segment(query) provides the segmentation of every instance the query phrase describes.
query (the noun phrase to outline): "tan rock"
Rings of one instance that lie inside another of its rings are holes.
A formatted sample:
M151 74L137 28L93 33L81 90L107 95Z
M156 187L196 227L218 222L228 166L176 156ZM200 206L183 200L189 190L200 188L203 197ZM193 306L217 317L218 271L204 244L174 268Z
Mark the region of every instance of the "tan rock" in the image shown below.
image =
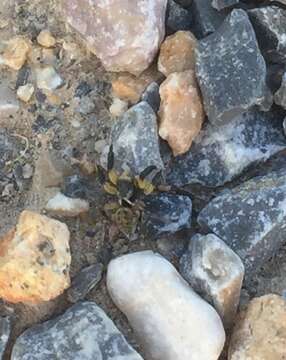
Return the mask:
M286 300L279 296L271 294L252 300L247 309L242 315L236 326L232 335L229 351L228 360L284 360L286 357Z
M114 98L112 103L109 109L110 113L113 117L118 117L124 114L128 109L128 103L125 101L121 100L118 98Z
M24 211L20 216L16 229L13 229L0 240L0 297L6 301L14 303L20 302L29 303L38 303L44 301L48 301L58 296L70 285L69 270L71 259L69 244L70 235L67 226L60 222L30 211Z
M25 84L27 85L20 86L17 90L17 94L18 98L24 102L29 102L29 101L34 93L34 86L31 84Z
M37 42L42 46L47 48L54 47L56 43L56 40L49 30L42 30L39 34L37 38Z
M108 0L62 0L64 12L68 23L80 33L85 39L89 47L102 62L105 68L109 71L126 71L135 74L139 74L147 68L151 63L156 55L159 48L160 44L164 37L165 25L165 16L167 0Z
M172 73L177 72L182 72L188 70L195 70L195 50L197 45L197 41L195 37L191 32L187 31L179 31L174 34L167 37L161 46L160 53L158 61L158 70L166 76Z
M196 81L194 72L190 70L184 72L171 74L160 86L160 90L161 104L159 112L160 121L159 130L159 135L168 142L175 156L185 153L190 149L193 140L200 132L204 119L205 115L199 90Z
M152 66L141 74L141 75L137 77L133 75L127 73L121 74L115 78L112 82L112 87L113 93L115 97L120 99L120 100L129 102L131 104L136 104L140 99L144 91L148 86L150 84L155 81L159 81L163 77L157 70L154 66Z
M1 62L14 70L20 70L26 61L29 53L31 50L31 45L30 41L25 38L17 36L8 41L7 45L4 52L1 56Z

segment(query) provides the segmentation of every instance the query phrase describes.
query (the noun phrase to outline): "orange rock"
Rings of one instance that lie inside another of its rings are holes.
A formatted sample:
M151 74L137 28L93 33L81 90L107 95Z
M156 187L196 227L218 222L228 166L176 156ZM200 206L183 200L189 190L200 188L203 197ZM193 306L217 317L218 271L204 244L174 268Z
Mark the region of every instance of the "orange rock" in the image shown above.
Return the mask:
M168 142L175 156L185 153L190 149L193 140L199 133L203 123L205 115L198 86L196 82L194 71L189 70L184 72L171 74L160 86L160 90L161 104L159 112L160 121L159 130L160 136Z
M19 302L30 303L37 303L53 299L62 293L70 284L69 270L71 259L69 244L70 233L66 225L60 222L30 211L23 211L16 227L0 240L0 297L9 302L15 303Z
M162 75L156 70L154 66L152 66L141 74L139 77L126 73L120 74L116 79L112 81L112 88L114 96L119 99L125 101L129 102L131 104L137 103L140 99L144 91L150 83L155 82L162 79Z
M195 50L197 45L197 41L195 37L191 32L187 31L179 31L174 34L168 37L164 41L161 46L160 53L158 61L158 70L166 76L174 72L182 72L188 70L195 70Z
M31 50L31 45L30 41L22 37L17 36L9 40L9 41L3 55L1 57L0 61L9 67L14 70L20 70L26 61L29 53Z

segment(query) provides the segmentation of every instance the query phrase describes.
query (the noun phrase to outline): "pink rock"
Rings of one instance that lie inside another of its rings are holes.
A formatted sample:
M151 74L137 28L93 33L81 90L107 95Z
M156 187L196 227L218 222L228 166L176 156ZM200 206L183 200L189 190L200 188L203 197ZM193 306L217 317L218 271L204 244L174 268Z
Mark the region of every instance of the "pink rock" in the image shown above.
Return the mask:
M165 81L161 84L160 89L161 104L159 114L160 119L159 134L163 139L167 141L172 149L174 156L183 154L190 149L192 142L199 133L201 129L205 116L204 110L198 86L196 80L194 71L190 70L182 72L176 72L169 75Z
M152 62L157 52L164 37L165 27L165 16L167 0L72 0L62 0L63 6L63 10L67 18L67 22L83 36L92 52L101 60L107 71L126 71L136 75L145 70Z

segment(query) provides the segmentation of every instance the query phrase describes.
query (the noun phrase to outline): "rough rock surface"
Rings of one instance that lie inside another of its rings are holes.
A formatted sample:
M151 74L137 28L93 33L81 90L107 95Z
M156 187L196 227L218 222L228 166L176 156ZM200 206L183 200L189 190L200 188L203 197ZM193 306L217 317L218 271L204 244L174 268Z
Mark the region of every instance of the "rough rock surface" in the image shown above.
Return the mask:
M286 63L286 41L285 37L286 17L286 9L283 9L276 6L269 6L251 10L248 12L253 25L256 32L258 41L262 52L266 60L275 63Z
M211 123L218 125L218 124L230 121L237 115L244 112L253 106L262 104L265 98L267 92L266 81L266 67L265 62L260 52L254 31L246 12L240 9L232 11L218 31L211 35L205 39L201 40L197 49L197 76L203 97L205 110Z
M144 209L142 223L143 221L143 227L149 237L156 238L157 236L171 234L175 233L183 229L187 229L191 227L192 207L192 200L188 197L162 193L163 194L148 195L144 202Z
M172 0L168 0L168 5L167 9L166 22L167 32L170 33L181 30L189 30L192 24L192 18L191 13L189 10L182 7L176 2Z
M0 317L0 358L1 360L5 351L8 340L10 335L11 329L11 319L8 317Z
M100 262L89 266L81 270L75 277L72 281L71 287L67 291L68 300L73 303L77 302L84 299L89 292L98 284L102 277L103 270L103 266Z
M171 164L167 178L167 182L174 185L181 186L193 183L198 183L205 186L214 187L222 185L231 180L249 166L254 163L264 161L281 150L285 149L286 142L281 125L284 117L283 112L264 113L254 109L234 119L228 124L218 127L208 124L206 126L195 140L189 152L182 156L175 158Z
M226 328L232 327L236 314L240 298L240 294L244 275L244 267L241 260L223 241L213 234L203 235L197 234L192 238L187 252L183 255L180 261L180 271L183 276L190 284L194 290L213 305L220 315Z
M150 251L144 251L123 256L111 261L108 267L107 280L108 290L114 302L127 317L146 353L146 359L159 360L184 360L188 359L197 360L217 360L223 348L225 337L221 321L216 311L193 291L181 277L173 266L161 256Z
M18 71L22 68L26 61L30 51L31 51L31 45L30 41L25 38L20 36L16 36L16 37L11 38L8 42L2 55L0 55L0 65L3 64L14 70Z
M85 200L77 198L70 198L59 192L55 196L50 199L46 205L45 209L49 212L56 215L61 216L72 217L76 217L80 215L89 211L89 203Z
M164 37L165 27L165 15L167 4L167 0L158 0L155 2L152 0L113 0L109 1L103 0L62 0L63 4L64 13L67 18L67 22L83 36L91 49L102 62L105 68L109 71L125 71L136 74L141 73L150 65L154 58Z
M195 23L196 34L199 38L203 38L211 34L217 30L220 26L224 20L226 16L224 13L219 12L213 8L211 4L211 0L193 0L192 3L192 8L191 8L193 16Z
M118 360L122 359L127 360L142 360L142 357L130 347L123 336L107 316L102 309L92 302L83 302L75 305L69 309L62 315L57 318L36 326L27 330L17 339L12 352L11 360L49 360L53 359L70 360Z
M160 105L160 100L161 102L159 91L159 86L156 82L152 82L145 90L143 94L142 95L141 100L147 102L151 107L154 111L156 113L158 112Z
M15 122L11 121L11 117L15 116L20 109L19 101L17 99L14 92L5 84L1 84L0 87L0 120L1 126L9 127L13 127L14 123Z
M156 166L159 170L163 168L163 165L159 150L159 142L156 116L151 107L145 102L141 102L128 110L115 124L113 128L111 137L115 156L115 167L119 170L123 170L126 166L135 174L139 174L149 166Z
M169 36L168 36L162 44L160 50L160 54L158 60L158 70L163 73L166 77L172 73L177 72L182 72L188 70L195 70L195 50L197 45L197 41L194 35L189 31L179 31L174 34Z
M286 109L286 73L284 73L282 80L282 82L280 87L276 93L275 92L274 100L276 104Z
M221 10L239 3L239 0L212 0L212 6L217 10Z
M179 73L173 73L160 85L160 91L161 103L159 113L160 122L159 125L159 135L168 142L173 152L174 156L180 155L186 153L190 148L193 141L200 132L205 116L204 110L198 86L196 80L195 73L191 70L190 70Z
M17 302L38 303L42 301L48 301L60 295L70 284L69 269L71 258L69 246L69 231L66 225L60 222L30 211L23 211L20 217L16 229L12 230L1 239L1 245L0 257L1 261L0 268L0 297L7 301L15 303Z
M251 278L254 272L268 260L279 248L285 242L286 230L286 170L282 169L279 171L270 173L264 176L254 178L235 188L223 192L211 201L201 212L198 219L200 225L206 227L227 243L240 257L243 261L246 269L246 278Z
M238 322L234 330L231 340L229 351L228 360L239 360L243 359L252 360L283 360L286 355L286 300L279 296L272 294L253 299L245 312L241 314L241 318Z

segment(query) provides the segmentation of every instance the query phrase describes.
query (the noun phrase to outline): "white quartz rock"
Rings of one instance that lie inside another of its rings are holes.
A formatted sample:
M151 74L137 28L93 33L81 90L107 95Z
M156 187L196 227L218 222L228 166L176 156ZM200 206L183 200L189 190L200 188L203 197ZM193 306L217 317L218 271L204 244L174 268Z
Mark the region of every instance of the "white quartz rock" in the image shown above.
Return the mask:
M183 279L172 265L160 255L148 250L123 256L115 259L108 265L107 282L108 290L114 302L127 317L138 338L142 345L148 360L217 360L223 348L225 340L225 335L222 323L219 316L213 308L196 294Z

